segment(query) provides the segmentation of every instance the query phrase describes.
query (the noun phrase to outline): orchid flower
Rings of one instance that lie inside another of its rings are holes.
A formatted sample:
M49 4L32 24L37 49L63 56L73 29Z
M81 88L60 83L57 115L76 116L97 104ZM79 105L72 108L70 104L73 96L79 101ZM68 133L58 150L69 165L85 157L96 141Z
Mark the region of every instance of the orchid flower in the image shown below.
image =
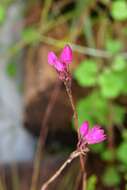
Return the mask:
M99 143L105 140L106 139L106 135L105 135L104 131L100 126L96 125L92 128L89 128L89 124L86 120L81 126L79 130L82 140L89 144L94 144Z

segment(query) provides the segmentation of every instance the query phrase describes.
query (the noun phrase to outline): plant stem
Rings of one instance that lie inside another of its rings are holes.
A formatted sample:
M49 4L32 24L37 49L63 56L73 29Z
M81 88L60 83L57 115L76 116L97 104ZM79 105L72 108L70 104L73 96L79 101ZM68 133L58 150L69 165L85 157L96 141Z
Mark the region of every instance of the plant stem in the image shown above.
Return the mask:
M44 118L42 122L41 130L40 135L37 146L36 156L35 157L33 173L32 178L32 182L30 190L35 190L37 187L37 183L39 175L41 163L42 156L41 158L42 150L43 146L44 148L46 137L47 137L48 129L47 122L48 120L55 103L58 95L59 89L60 91L61 82L56 83L56 86L55 86L50 99L45 113Z
M49 185L50 184L56 179L67 166L69 164L76 158L82 154L82 153L76 150L77 151L72 152L68 159L63 163L63 164L55 173L49 180L44 183L41 189L42 190L46 190Z
M75 104L73 98L71 89L69 85L68 86L68 82L64 82L64 84L66 88L67 93L72 107L74 115L74 121L76 132L77 130L78 139L80 139L79 129L78 124L78 114L77 113ZM83 156L81 154L80 157L80 161L82 173L84 173L85 169Z
M78 138L79 136L79 132L78 121L78 117L75 104L73 98L71 90L68 86L66 82L64 82L64 84L66 88L67 93L72 107L74 115L74 122L75 128L78 134Z

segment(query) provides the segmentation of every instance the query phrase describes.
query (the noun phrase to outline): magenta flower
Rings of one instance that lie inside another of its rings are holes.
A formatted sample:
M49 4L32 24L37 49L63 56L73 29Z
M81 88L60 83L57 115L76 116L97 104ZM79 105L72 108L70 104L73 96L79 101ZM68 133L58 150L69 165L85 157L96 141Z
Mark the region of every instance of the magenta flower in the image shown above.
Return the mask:
M48 63L54 67L59 74L60 79L63 79L67 77L68 75L68 66L72 61L72 50L70 46L68 45L66 45L63 49L59 58L56 56L54 52L49 52L48 55Z
M100 126L96 125L92 128L90 130L89 125L89 124L86 120L81 126L80 129L79 129L82 140L89 144L94 144L99 143L105 140L106 139L106 135L105 135L104 131Z

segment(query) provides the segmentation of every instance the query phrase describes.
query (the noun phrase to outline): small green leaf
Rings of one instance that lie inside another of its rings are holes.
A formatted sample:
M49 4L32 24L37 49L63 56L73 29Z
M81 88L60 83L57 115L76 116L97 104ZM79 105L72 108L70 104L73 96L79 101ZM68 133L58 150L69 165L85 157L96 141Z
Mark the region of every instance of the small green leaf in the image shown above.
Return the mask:
M87 183L87 190L95 190L96 188L97 181L97 177L94 175L92 175L88 178ZM85 189L84 188L84 190L85 190Z
M126 68L127 64L126 60L121 56L118 56L113 60L112 67L115 71L121 71Z
M121 74L114 72L113 72L110 70L104 70L104 71L100 76L98 81L101 88L101 94L106 98L114 98L120 95L122 91L123 85L124 85L123 82L123 76L122 78Z
M104 126L108 125L108 121L109 113L108 103L107 100L100 95L96 95L98 96L93 97L93 104L92 102L93 106L92 108L94 111L94 117L96 120L96 122L102 125L106 125Z
M123 141L119 146L117 150L117 159L127 166L127 158L126 154L127 150L127 141Z
M102 178L103 182L106 186L115 186L119 185L120 181L120 176L116 168L114 167L110 167L106 168L106 169Z
M0 24L3 23L6 17L6 11L4 6L0 5Z
M105 99L97 93L95 92L93 92L93 93L85 98L80 100L81 101L78 101L77 105L77 109L79 121L80 126L84 120L88 120L89 121L91 125L95 125L93 124L98 123L102 125L106 125L108 124L108 120L109 110L107 100Z
M102 97L99 93L95 92L94 92L87 96L87 97L82 99L78 101L77 105L77 109L79 121L80 126L85 120L87 120L89 121L91 125L93 125L97 123L101 124L99 125L108 126L109 124L109 114L113 114L112 115L112 120L114 124L119 125L123 122L126 111L123 107L116 104L112 104L112 109L113 110L109 110L109 104L107 99ZM111 111L111 113L109 112Z
M122 50L123 46L122 42L118 40L114 39L108 38L108 40L106 40L106 49L112 53L115 53L113 54L117 53Z
M126 20L127 18L127 2L125 1L117 0L112 2L111 11L112 16L115 20L122 21Z
M92 125L94 124L94 120L92 116L92 112L91 107L89 100L89 98L87 99L82 99L79 101L78 101L77 105L77 109L79 122L79 126L86 120L90 122L91 126Z
M97 63L93 60L86 60L84 61L79 65L74 74L75 79L76 79L81 86L94 86L92 85L96 84L97 76L96 78L98 70Z
M22 36L23 40L27 43L34 42L39 39L39 34L37 30L35 28L29 27L30 28L26 28L22 33Z
M12 78L15 77L17 70L16 64L14 63L9 63L6 68L7 75Z

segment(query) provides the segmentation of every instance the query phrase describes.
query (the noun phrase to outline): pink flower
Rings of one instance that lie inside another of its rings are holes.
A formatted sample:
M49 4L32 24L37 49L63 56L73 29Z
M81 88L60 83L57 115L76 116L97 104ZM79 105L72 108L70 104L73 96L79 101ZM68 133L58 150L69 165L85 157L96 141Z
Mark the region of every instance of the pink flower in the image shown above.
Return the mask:
M96 125L92 128L90 130L89 125L89 124L86 120L81 126L79 131L80 131L81 136L83 140L87 142L89 144L94 144L99 143L105 140L106 139L106 135L105 135L104 131L100 126Z
M66 45L63 49L61 53L60 58L57 57L54 52L49 52L48 55L48 63L54 67L55 67L55 69L59 72L67 72L68 68L68 66L72 61L72 50L70 46L68 45Z
M72 50L70 46L68 45L66 45L63 49L63 50L60 56L60 60L67 65L71 63L72 61Z

